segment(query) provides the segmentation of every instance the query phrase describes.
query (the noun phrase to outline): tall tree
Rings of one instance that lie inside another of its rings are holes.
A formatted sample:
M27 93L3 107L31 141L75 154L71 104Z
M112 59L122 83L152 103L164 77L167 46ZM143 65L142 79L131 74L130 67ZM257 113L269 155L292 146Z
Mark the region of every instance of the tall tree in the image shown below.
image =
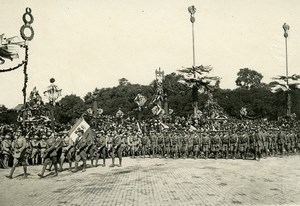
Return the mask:
M263 77L263 75L254 70L252 70L248 68L243 68L242 70L241 68L237 74L236 85L241 88L249 89L254 88L258 88L262 87L261 81Z
M59 102L59 106L56 106L55 109L55 116L58 122L63 123L74 123L74 121L82 115L86 110L87 109L83 100L78 96L71 94L73 95L68 95L62 98Z

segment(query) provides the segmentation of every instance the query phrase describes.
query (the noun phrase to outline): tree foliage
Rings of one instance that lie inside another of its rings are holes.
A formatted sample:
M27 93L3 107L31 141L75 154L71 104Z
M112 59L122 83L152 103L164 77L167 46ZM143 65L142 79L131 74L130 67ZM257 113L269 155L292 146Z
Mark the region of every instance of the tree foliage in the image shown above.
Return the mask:
M261 83L261 81L263 77L263 75L254 70L249 69L247 68L243 68L242 70L241 68L237 74L236 85L241 88L249 89L254 88L258 88L262 86Z

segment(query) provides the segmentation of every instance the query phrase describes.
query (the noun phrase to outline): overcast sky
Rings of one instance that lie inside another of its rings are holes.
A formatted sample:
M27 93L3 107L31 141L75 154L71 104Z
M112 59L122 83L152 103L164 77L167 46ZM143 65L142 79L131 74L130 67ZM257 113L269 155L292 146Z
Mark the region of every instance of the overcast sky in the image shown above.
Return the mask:
M62 90L62 95L75 94L82 97L96 88L110 87L118 85L118 79L125 77L132 83L149 84L155 77L155 70L161 67L167 74L192 65L192 41L190 16L187 10L188 6L195 5L197 10L195 14L195 37L196 65L210 65L214 68L213 74L221 77L221 88L235 88L235 79L240 68L250 68L262 73L264 82L270 82L272 76L285 74L285 48L282 25L286 22L290 25L288 44L289 58L289 74L300 73L300 0L202 0L194 1L184 0L180 1L168 0L79 0L75 1L67 0L28 0L24 1L16 0L0 0L0 33L5 33L7 37L11 36L20 35L19 29L23 24L22 17L26 7L31 7L34 18L33 26L35 33L34 39L29 44L29 56L28 69L29 79L27 92L29 94L35 85L41 94L48 86L50 77L56 78L56 83ZM22 93L23 81L23 68L7 73L0 73L0 103L12 108L23 101ZM17 64L22 60L16 60L0 66L0 68L10 67Z

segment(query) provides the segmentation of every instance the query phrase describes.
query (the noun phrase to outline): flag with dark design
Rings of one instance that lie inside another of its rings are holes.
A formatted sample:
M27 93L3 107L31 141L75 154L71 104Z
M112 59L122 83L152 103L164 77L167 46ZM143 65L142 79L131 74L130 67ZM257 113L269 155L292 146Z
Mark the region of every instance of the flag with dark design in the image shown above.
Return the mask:
M88 123L84 120L84 118L80 117L70 130L68 134L69 134L70 137L74 142L78 136L77 133L78 130L83 130L84 134L82 135L87 138L93 136L94 134L93 130L92 129Z

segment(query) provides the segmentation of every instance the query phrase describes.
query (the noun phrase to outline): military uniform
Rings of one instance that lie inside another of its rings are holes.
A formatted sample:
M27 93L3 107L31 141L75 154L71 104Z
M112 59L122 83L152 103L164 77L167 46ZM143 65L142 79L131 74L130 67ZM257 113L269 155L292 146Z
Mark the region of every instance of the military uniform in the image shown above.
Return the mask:
M150 132L150 139L151 149L152 157L156 157L157 151L158 140L157 136L154 132Z
M9 135L5 135L5 139L1 142L1 152L3 156L3 165L4 169L7 169L8 168L8 164L10 153L11 155L12 144L10 140L10 136Z
M142 152L140 153L142 153L142 157L145 158L145 156L148 150L147 141L148 143L148 138L146 134L143 134L141 138L141 148Z
M38 137L36 134L33 139L31 141L32 148L32 152L31 156L32 162L33 165L37 165L38 163L38 155L40 150L39 145Z
M202 151L204 152L204 156L206 160L208 157L210 145L210 139L208 135L209 134L204 133L203 135L202 142Z
M162 133L158 133L158 137L157 135L158 139L157 141L158 143L158 153L160 156L161 159L164 155L164 135L163 137Z
M228 158L229 144L229 135L225 133L221 136L222 152L222 157L226 159Z
M245 160L246 158L246 154L248 150L249 141L249 137L246 133L245 131L244 134L241 135L239 139L239 151L241 155L241 158Z
M284 154L285 140L285 135L283 131L282 131L278 133L278 139L277 137L278 143L278 148L282 156Z
M258 160L260 160L263 146L263 133L261 131L257 131L255 135L255 157L259 156L258 157Z
M221 143L219 135L216 133L217 134L212 134L211 141L211 151L214 155L215 159L219 158L218 157L219 148L220 146L220 141Z
M122 145L121 136L119 135L115 135L113 138L111 151L112 163L110 166L110 167L114 167L115 165L115 156L116 154L119 160L119 165L117 166L121 167L122 165Z
M176 133L172 135L171 142L171 157L174 158L178 158L178 142L179 136L178 138L178 133Z
M102 132L98 137L97 135L96 148L97 146L96 162L96 167L98 164L99 157L102 157L103 162L102 166L104 167L106 164L107 148L107 142L106 138Z
M269 151L269 145L268 138L269 140L269 135L265 129L264 132L262 132L263 149L264 154L265 158L267 158Z
M24 174L25 177L27 177L27 169L28 163L26 159L26 146L27 148L26 140L22 134L21 136L21 132L22 131L18 130L16 136L17 136L15 140L14 140L12 144L13 154L14 159L12 168L11 169L10 174L7 176L5 176L11 180L16 167L20 164L23 166Z
M192 137L193 147L194 159L198 158L200 156L200 152L199 154L200 151L201 143L201 138L200 133L195 133Z
M83 131L79 131L79 134L75 141L74 145L75 151L75 167L73 171L73 172L77 172L78 170L78 165L80 160L84 161L83 162L83 168L82 172L85 172L86 170L86 164L87 156L86 149L88 145L87 143L87 139L83 136Z
M170 157L171 143L171 139L170 134L166 133L165 132L164 145L164 155L166 158Z
M58 174L57 161L57 152L56 148L57 144L56 138L55 140L53 133L46 141L47 145L47 147L44 153L45 154L42 154L44 159L43 166L41 173L37 175L40 176L42 178L44 177L44 173L46 169L47 165L52 164L53 164L55 171L55 176L59 175Z
M46 135L43 135L41 140L39 141L40 153L41 157L41 161L42 165L44 163L44 159L43 154L45 153L47 146L46 139Z
M233 160L234 159L236 158L237 147L238 145L238 138L237 134L233 133L233 135L232 133L229 139L230 152Z
M188 149L188 145L189 135L186 133L184 133L181 137L181 146L182 144L181 149L181 156L182 158L186 158L187 157Z
M63 164L65 160L66 158L69 164L69 171L71 171L72 167L72 158L74 155L74 143L72 139L68 136L67 132L64 132L65 136L63 137L62 146L62 152L60 160L61 170L63 169Z

